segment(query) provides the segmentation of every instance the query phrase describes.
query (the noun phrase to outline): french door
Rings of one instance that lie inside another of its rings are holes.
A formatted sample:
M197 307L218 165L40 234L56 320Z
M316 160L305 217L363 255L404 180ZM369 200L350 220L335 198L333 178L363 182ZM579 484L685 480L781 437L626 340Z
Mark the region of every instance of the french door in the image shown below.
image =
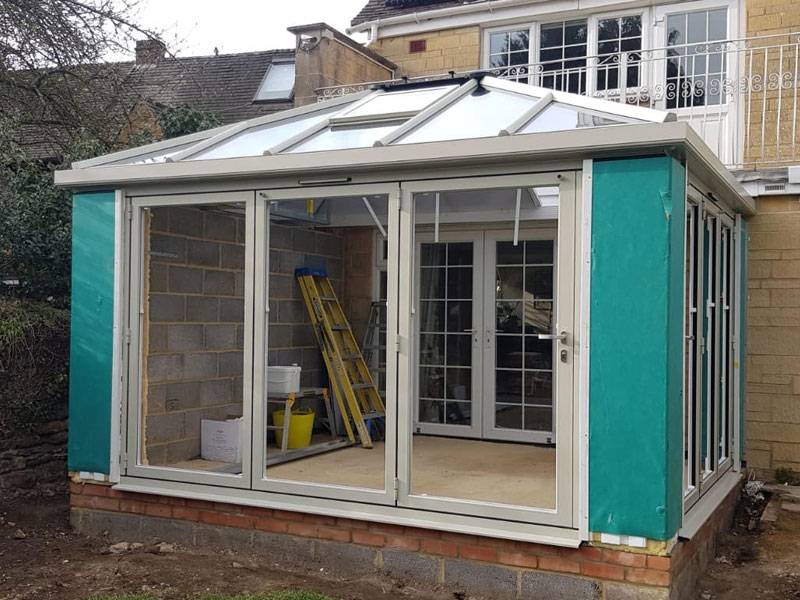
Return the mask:
M508 230L452 231L438 234L422 233L417 236L416 290L418 307L417 347L416 433L548 444L554 443L554 403L557 341L565 341L554 329L557 306L556 255L556 229L538 228L520 232L516 244ZM570 365L565 361L560 369L567 389L571 383ZM566 309L560 322L560 329L571 331L570 309ZM568 280L572 279L571 268L560 275ZM571 297L562 300L571 304Z

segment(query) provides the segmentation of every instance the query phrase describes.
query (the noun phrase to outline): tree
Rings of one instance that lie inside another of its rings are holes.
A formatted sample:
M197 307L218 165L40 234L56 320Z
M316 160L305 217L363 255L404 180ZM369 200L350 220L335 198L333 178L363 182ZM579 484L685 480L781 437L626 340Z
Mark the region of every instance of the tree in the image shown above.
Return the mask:
M0 118L16 120L23 134L33 129L49 132L46 137L52 144L51 156L58 156L80 139L93 138L111 144L117 141L121 123L128 117L135 104L130 101L136 71L105 62L105 58L115 53L129 52L135 37L157 38L157 34L138 25L136 21L139 0L0 0Z
M191 106L184 105L176 107L168 107L159 114L157 121L165 139L169 139L213 128L222 124L221 119L217 115L213 113L192 108Z

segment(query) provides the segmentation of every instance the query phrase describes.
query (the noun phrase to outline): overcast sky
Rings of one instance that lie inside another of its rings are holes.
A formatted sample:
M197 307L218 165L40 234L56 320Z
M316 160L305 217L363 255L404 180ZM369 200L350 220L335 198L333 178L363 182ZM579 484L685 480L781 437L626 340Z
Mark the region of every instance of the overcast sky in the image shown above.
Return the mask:
M352 19L367 2L366 0L142 0L138 19L145 27L164 31L164 38L168 45L181 56L212 54L216 46L221 54L294 47L294 37L286 31L286 27L319 22L325 22L343 32Z

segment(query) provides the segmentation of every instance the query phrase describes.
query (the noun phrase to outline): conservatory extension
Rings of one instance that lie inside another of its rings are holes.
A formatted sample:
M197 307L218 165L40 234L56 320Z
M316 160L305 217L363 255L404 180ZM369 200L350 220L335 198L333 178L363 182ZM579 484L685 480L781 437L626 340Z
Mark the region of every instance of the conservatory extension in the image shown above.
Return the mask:
M547 598L548 586L571 586L570 598L608 597L639 585L675 598L685 594L730 510L741 475L744 356L745 221L755 205L694 131L668 113L475 75L374 89L224 127L84 161L56 174L57 185L74 189L73 312L69 451L74 523L84 531L111 531L201 545L232 543L282 559L330 562L345 555L354 572L377 569L398 577L426 579L500 597Z

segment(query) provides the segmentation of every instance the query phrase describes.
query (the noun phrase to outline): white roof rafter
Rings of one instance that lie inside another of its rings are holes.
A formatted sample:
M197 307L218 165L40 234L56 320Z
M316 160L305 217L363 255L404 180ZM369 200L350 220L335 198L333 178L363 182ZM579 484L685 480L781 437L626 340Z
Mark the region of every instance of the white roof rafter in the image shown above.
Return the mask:
M481 76L369 90L314 104L253 119L236 124L104 156L73 164L74 170L124 164L126 159L135 164L137 157L157 155L153 162L205 161L308 152L330 152L357 147L383 147L406 143L428 143L432 141L486 137L486 129L471 132L472 122L479 123L483 113L472 116L473 104L480 104L483 110L491 110L499 123L493 136L535 135L539 133L524 133L526 126L536 118L548 126L549 107L560 106L562 123L553 123L553 130L600 127L619 124L658 123L675 120L674 114L636 106L573 94L485 76ZM488 99L458 107L458 112L450 113L450 128L465 110L468 117L457 132L450 131L440 138L438 129L432 129L417 142L409 135L422 130L430 123L479 90ZM273 132L269 147L253 148L260 138L256 137L260 131ZM325 138L322 144L311 143L308 149L299 147L317 136L344 131L344 142L338 134ZM380 97L387 97L386 101L377 102L368 109L359 111ZM578 120L567 124L572 111L578 115ZM247 142L238 140L248 132L254 133ZM178 149L170 156L159 156L160 151L169 154L169 148ZM362 130L352 140L347 137L354 130ZM579 119L584 114L597 119ZM558 112L554 107L553 117L557 118Z

